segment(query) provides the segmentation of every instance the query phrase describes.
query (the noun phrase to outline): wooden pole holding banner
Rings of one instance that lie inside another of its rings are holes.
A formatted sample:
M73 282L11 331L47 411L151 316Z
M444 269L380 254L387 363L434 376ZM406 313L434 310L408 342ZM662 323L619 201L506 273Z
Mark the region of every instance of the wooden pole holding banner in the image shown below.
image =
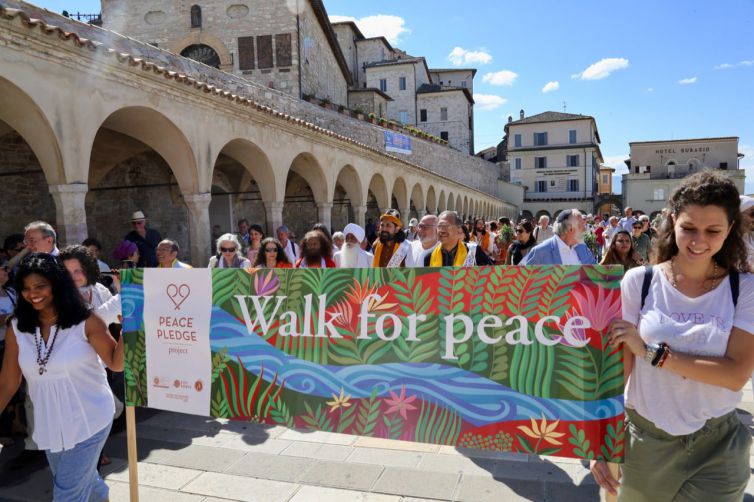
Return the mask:
M139 502L138 485L138 459L137 454L136 431L135 410L135 406L126 406L127 446L128 465L129 475L130 502Z
M610 473L615 479L619 479L621 474L621 464L610 462L608 462L607 465ZM604 490L605 495L604 502L617 502L618 498L617 495L613 495L608 492Z

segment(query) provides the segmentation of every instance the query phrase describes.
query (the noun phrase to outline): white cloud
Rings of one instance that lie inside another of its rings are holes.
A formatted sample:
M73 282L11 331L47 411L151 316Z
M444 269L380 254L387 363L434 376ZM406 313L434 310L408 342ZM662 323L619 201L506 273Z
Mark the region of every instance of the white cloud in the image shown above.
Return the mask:
M399 44L403 35L411 34L411 30L405 27L405 20L399 16L384 14L380 14L362 17L358 19L348 16L331 15L329 18L332 23L339 22L350 21L355 22L358 27L366 38L383 36L393 45Z
M682 79L678 81L678 84L683 85L688 85L696 83L698 79L695 75L694 77L686 78Z
M542 93L546 93L555 91L559 89L559 82L557 81L549 81L542 89Z
M745 67L754 66L754 60L742 60L735 64L725 63L718 65L714 67L715 70L719 70L732 69L740 67Z
M624 161L629 158L629 154L627 153L622 155L611 155L605 156L603 164L616 169L615 175L620 175L628 172L628 169Z
M512 71L506 70L502 70L502 71L486 73L482 78L483 82L488 83L492 85L507 86L511 86L519 76L518 74Z
M457 46L450 53L447 58L453 65L457 66L473 64L489 64L492 60L492 56L488 53L482 50L476 51L470 51Z
M629 64L629 60L624 58L605 58L592 64L582 72L577 74L572 75L572 79L591 80L599 80L608 77L612 72L623 69L628 68Z
M502 97L496 95L480 94L475 93L473 96L476 105L478 109L483 110L492 110L497 108L505 104L508 100Z

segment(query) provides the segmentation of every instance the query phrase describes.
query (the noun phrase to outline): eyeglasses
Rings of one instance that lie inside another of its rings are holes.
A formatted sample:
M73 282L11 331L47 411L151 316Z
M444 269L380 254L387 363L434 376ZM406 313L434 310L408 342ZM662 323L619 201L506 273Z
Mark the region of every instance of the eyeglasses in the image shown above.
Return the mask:
M134 226L140 226L145 224L145 221L141 220L139 221L133 221L130 223Z
M633 226L633 229L637 229L641 230L642 229L642 225L636 225L638 226Z
M517 233L524 233L524 229L518 228L514 231Z
M423 229L432 228L436 226L437 225L421 224L421 222L418 226L419 229Z
M237 248L233 247L229 248L221 247L220 250L222 253L226 253L235 252Z
M615 242L618 244L630 244L631 242L630 240L624 239L617 239Z
M277 253L277 248L266 248L263 250L267 253Z

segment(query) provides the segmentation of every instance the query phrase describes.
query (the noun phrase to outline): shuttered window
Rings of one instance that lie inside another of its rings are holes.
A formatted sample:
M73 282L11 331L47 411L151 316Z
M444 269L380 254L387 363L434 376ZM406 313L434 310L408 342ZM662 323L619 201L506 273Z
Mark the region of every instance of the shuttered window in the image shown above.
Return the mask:
M239 65L239 70L251 70L255 68L254 49L254 37L238 37L238 43Z
M292 66L292 51L291 34L279 34L275 36L275 42L276 62L278 67Z
M267 35L265 36L258 36L256 41L257 43L257 58L258 66L260 69L273 67L273 58L272 35Z

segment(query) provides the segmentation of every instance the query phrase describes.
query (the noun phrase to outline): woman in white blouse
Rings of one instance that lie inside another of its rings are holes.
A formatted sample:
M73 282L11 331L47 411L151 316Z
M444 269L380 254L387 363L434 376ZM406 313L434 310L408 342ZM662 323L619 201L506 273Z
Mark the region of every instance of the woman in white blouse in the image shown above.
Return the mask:
M53 500L58 501L108 500L108 488L96 471L98 456L108 436L114 412L113 398L102 362L114 371L123 371L123 338L117 342L112 338L103 320L90 310L63 264L55 256L36 252L28 256L22 263L16 275L15 283L19 296L14 318L6 334L6 346L0 378L0 410L4 409L19 386L23 375L27 382L29 393L35 412L34 440L46 454L53 476Z
M717 172L706 171L688 177L670 197L671 216L664 222L657 239L653 268L637 267L628 271L622 282L622 319L612 322L609 339L613 346L622 345L627 379L625 393L626 421L625 459L620 480L613 477L603 462L593 462L592 470L598 483L624 501L673 501L677 500L742 501L751 472L749 466L751 434L738 418L736 408L742 396L741 390L754 370L754 277L748 272L737 188L729 178Z

